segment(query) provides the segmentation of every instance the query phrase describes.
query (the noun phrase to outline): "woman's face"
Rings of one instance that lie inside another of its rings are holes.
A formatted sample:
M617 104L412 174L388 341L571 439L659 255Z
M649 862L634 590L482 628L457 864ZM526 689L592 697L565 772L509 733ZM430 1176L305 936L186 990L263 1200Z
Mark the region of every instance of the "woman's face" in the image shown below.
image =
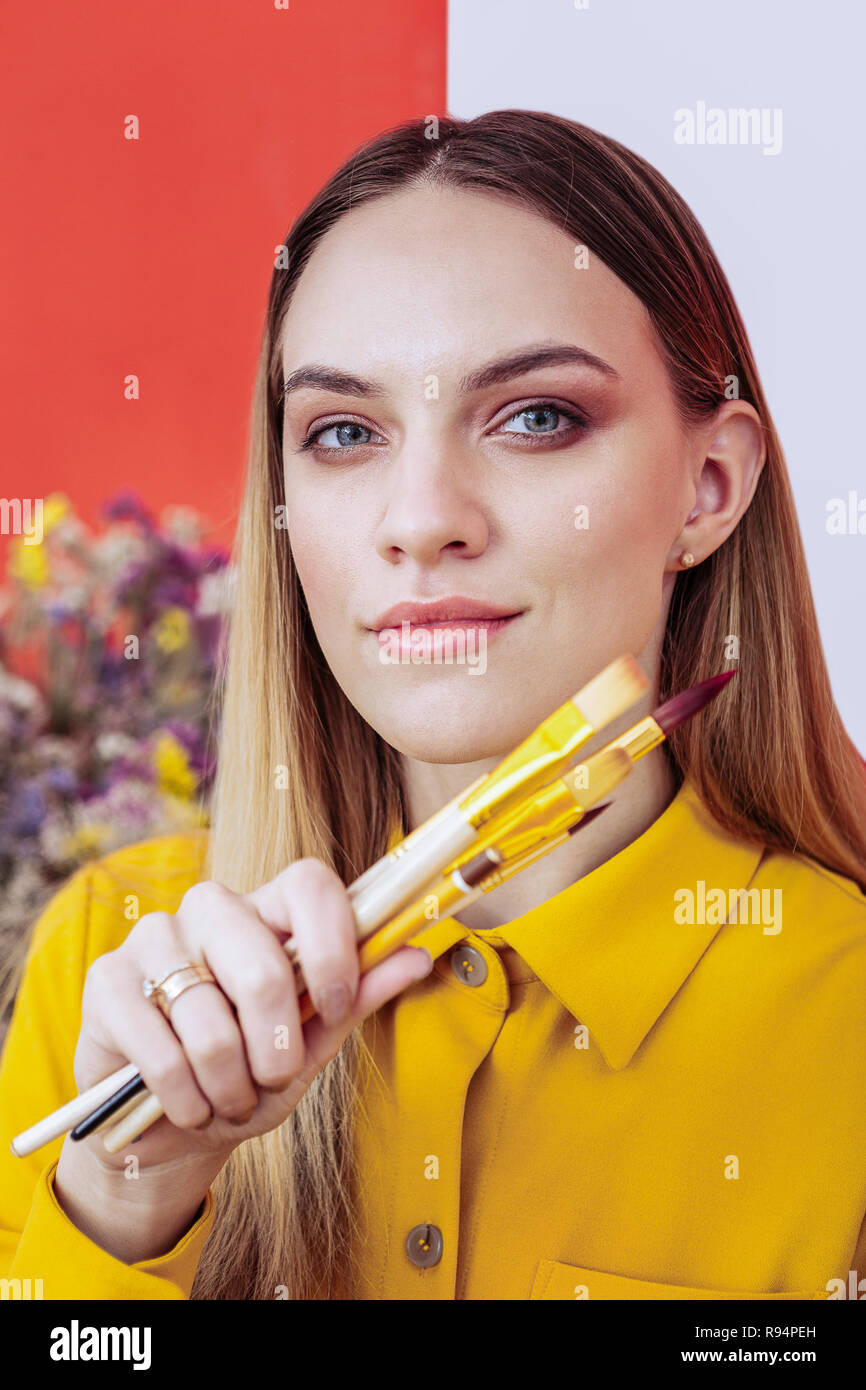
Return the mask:
M284 379L295 378L285 400L284 467L289 542L321 649L347 698L388 743L425 762L462 763L503 754L618 654L633 653L653 678L678 554L677 538L695 500L695 449L678 421L670 386L644 305L595 255L578 269L574 239L532 212L485 195L442 188L417 188L377 200L342 217L320 242L296 285L283 336ZM408 630L410 649L401 660L401 616L385 621L389 645L377 632L392 605L454 599L443 623L451 639ZM510 619L488 628L457 621L466 598L483 602Z

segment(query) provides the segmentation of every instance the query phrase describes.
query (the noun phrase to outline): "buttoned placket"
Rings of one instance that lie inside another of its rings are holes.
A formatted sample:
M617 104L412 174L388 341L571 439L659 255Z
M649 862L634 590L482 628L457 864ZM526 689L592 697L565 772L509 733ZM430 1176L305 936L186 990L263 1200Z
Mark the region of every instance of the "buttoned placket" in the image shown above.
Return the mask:
M413 1069L410 1092L395 1098L400 1119L396 1145L389 1164L393 1184L388 1226L391 1237L381 1281L380 1299L454 1300L456 1294L460 1247L461 1154L467 1094L474 1074L495 1045L511 1003L509 979L495 948L471 931L439 956L424 989L401 998L397 1030L410 1029L427 1042L413 1054L424 1061Z

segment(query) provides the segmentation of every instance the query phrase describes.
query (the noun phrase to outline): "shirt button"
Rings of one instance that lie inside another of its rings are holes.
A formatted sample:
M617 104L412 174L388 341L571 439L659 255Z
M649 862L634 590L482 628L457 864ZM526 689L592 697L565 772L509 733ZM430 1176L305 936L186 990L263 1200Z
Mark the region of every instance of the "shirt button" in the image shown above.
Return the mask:
M481 986L487 978L488 969L483 955L473 947L466 945L458 945L452 952L450 958L451 969L459 980L473 987Z
M436 1225L422 1224L413 1228L409 1233L406 1240L406 1252L411 1262L419 1268L427 1268L435 1265L440 1261L443 1247L443 1238L441 1230Z

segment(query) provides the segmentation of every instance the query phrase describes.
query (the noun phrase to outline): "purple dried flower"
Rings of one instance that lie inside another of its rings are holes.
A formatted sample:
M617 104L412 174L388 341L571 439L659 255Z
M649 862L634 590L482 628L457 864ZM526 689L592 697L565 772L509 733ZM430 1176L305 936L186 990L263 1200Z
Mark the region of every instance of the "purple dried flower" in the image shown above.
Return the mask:
M17 837L33 836L37 834L45 816L45 803L41 788L34 782L29 782L18 787L8 807L4 832Z
M113 761L108 771L107 778L107 787L111 788L130 779L137 781L153 782L155 779L153 767L146 761L139 761L129 758L120 757Z
M52 790L68 796L74 795L78 784L76 776L67 766L53 766L46 771L43 780L45 786Z
M131 520L136 522L147 531L154 531L154 520L139 494L133 489L124 489L106 502L103 507L103 514L110 520Z

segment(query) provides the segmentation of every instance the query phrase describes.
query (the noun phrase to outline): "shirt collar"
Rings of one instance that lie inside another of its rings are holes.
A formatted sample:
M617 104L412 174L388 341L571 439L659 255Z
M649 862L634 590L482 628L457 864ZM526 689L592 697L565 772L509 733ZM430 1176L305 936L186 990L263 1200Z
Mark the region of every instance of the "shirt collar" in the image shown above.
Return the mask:
M499 938L514 949L578 1022L585 1023L611 1069L623 1069L698 962L723 923L681 924L674 917L677 890L688 889L700 900L699 879L706 887L737 891L748 886L763 855L762 846L732 836L713 819L687 778L670 804L645 832L606 862L536 908L492 932L477 932L479 938Z

